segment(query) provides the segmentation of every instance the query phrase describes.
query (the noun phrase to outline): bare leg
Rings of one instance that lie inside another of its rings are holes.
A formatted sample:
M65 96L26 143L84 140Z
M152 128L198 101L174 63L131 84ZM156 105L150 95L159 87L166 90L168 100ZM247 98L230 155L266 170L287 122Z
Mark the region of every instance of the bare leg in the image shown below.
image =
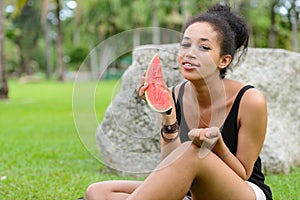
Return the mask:
M101 182L95 183L89 186L86 192L86 199L89 200L122 200L128 198L131 193L142 183L138 181L103 181L105 182Z
M209 153L205 158L200 159L198 155L199 151L198 147L190 142L186 142L172 152L166 159L169 159L169 165L164 162L152 173L149 176L127 199L130 200L181 200L187 192L191 189L193 197L193 200L208 199L229 199L237 200L235 199L253 200L255 199L255 195L252 189L236 174L218 157L213 152Z
M255 195L252 189L236 174L218 157L213 153L209 153L205 158L201 159L199 157L199 147L198 147L190 142L187 142L182 144L176 149L159 165L155 171L150 174L144 182L130 181L109 181L92 184L87 190L86 196L88 200L106 200L121 200L125 199L132 200L181 200L190 189L193 196L193 200L208 199L230 199L235 200L239 199L248 200L255 200Z

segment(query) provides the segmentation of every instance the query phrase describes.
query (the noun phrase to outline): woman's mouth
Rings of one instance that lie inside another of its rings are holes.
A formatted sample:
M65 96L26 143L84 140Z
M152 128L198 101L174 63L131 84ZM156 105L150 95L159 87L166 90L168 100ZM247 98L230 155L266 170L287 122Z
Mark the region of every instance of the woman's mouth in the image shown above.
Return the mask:
M188 70L192 70L197 68L201 66L193 63L187 62L183 62L182 65L184 69Z

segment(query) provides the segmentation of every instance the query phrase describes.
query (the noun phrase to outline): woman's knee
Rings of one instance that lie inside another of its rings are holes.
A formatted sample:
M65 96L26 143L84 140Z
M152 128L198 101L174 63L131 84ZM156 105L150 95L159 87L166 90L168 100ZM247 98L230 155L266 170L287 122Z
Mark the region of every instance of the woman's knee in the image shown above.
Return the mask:
M179 163L184 163L190 166L194 160L197 160L197 157L199 153L199 150L200 148L191 142L189 141L183 143L178 147L175 149L163 160L162 161L157 168L157 169L161 169L170 166L174 166L174 163L176 166L176 163L181 164Z
M86 191L86 199L89 200L105 199L109 192L109 187L107 183L105 182L97 182L99 183L94 183L88 186L88 187Z

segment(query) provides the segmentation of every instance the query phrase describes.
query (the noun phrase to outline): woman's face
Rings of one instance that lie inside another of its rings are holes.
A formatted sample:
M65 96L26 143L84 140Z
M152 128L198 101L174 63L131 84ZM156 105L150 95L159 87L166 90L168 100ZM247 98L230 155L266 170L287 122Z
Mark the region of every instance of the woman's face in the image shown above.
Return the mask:
M209 23L205 22L197 22L190 25L185 31L181 42L179 51L178 56L178 61L180 68L182 74L185 79L190 80L204 79L216 73L219 75L219 69L221 60L220 55L220 44L218 40L218 34L212 27Z

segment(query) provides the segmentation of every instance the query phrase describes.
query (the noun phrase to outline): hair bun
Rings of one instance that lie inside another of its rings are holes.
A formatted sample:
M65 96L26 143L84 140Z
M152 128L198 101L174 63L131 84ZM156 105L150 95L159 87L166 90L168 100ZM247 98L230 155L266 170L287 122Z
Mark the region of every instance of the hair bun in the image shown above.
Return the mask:
M217 4L213 6L208 9L207 12L229 12L230 14L231 8L231 7L226 5Z
M217 4L208 9L207 13L211 13L221 15L225 21L229 24L231 28L235 33L235 37L236 49L238 49L244 46L244 48L247 48L248 41L249 37L247 25L243 19L232 12L231 11L231 7L227 5L225 5Z

